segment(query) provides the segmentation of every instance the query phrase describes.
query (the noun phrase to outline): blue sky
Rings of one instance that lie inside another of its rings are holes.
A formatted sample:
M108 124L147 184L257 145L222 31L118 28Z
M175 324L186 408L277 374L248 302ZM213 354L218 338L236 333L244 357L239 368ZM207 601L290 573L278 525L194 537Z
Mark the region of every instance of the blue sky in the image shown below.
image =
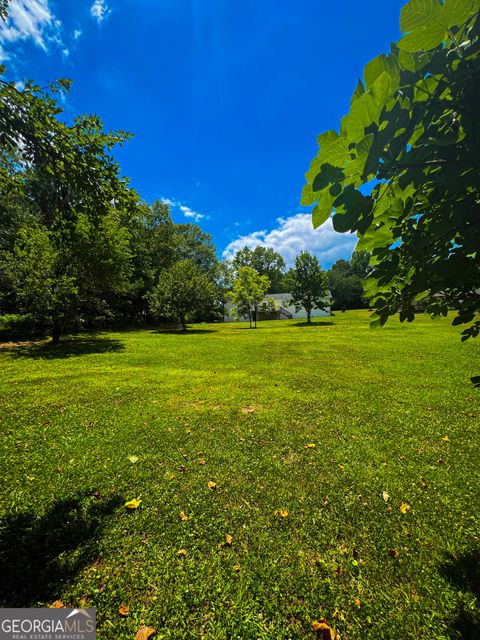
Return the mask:
M12 0L10 20L0 30L0 53L8 69L8 78L18 80L30 78L41 84L59 77L70 77L74 82L65 106L67 118L83 112L100 114L108 128L121 128L134 133L134 139L116 153L122 169L145 200L164 199L170 200L175 221L196 221L213 236L221 256L245 245L267 244L279 250L289 262L302 247L315 252L325 268L340 257L349 257L355 245L355 238L334 232L330 223L313 232L308 211L298 205L305 173L316 150L316 136L327 129L338 128L341 116L348 111L349 99L365 63L389 47L399 36L399 12L405 0L376 0L332 2L325 0L83 0Z

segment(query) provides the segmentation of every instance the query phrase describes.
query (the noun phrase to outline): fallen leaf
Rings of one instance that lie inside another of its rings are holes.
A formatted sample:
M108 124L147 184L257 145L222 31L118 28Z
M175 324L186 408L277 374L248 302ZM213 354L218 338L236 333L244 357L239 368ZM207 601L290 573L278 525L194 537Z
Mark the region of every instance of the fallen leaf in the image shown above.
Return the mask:
M344 468L345 468L343 464L338 464L339 469L344 470Z
M212 481L208 481L207 485L209 489L213 490L217 488L217 484L216 483Z
M396 558L398 556L398 552L397 550L392 548L391 550L390 548L388 553L390 557Z
M385 491L383 491L382 494L382 496L385 502L388 502L390 498L390 495Z
M233 543L233 539L232 535L227 533L225 537L225 543L226 545L231 546Z
M200 458L198 461L199 466L200 465L204 465L206 464L206 460L204 458Z
M187 555L187 550L182 548L177 551L177 556L182 557Z
M312 449L316 448L316 444L312 443L308 443L306 446L306 448L308 448Z
M141 626L138 630L135 637L135 640L147 640L155 633L155 629L153 627L147 626Z
M50 604L50 608L64 608L65 605L64 604L61 600L57 600L53 602L51 606Z
M361 605L361 600L357 598L354 602L355 606L360 607Z
M242 569L241 568L240 565L235 565L232 567L233 571L238 572Z
M276 517L281 516L282 518L286 518L288 515L288 511L285 509L275 509L274 512L274 516Z
M180 519L184 522L188 521L189 517L182 511L180 511L179 515Z
M450 441L448 435L445 435L442 439L443 441L448 442Z
M123 617L127 617L129 614L129 608L127 604L122 603L119 607L118 611L119 615Z
M401 504L400 509L400 510L402 514L406 514L411 508L411 504L405 502Z
M143 501L137 498L135 498L125 503L124 507L129 510L133 510L138 509L142 502Z
M137 460L139 459L138 456L132 455L128 455L127 457L129 461L133 464L134 464L139 461Z
M340 636L336 630L330 626L326 618L321 618L318 620L313 622L311 626L313 631L321 636L325 640L340 640Z

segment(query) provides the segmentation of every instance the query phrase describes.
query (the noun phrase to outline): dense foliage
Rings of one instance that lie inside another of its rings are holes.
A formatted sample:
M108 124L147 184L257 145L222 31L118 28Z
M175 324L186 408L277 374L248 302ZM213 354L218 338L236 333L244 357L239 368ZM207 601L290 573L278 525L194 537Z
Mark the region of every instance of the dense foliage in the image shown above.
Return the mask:
M364 307L368 304L364 294L364 283L369 271L369 254L364 251L355 251L350 260L340 259L335 262L328 273L328 285L332 298L332 308L344 311L348 309L359 309Z
M480 327L480 266L478 257L480 238L479 195L480 179L480 96L478 81L480 70L480 0L411 0L401 12L401 28L405 34L386 56L382 54L367 64L352 98L349 114L342 119L340 131L328 131L318 137L319 151L307 174L302 201L305 205L314 204L313 219L315 227L324 223L334 210L333 225L337 231L358 233L359 248L372 251L371 270L367 289L379 325L399 311L402 320L413 320L416 301L423 300L424 309L435 315L447 313L449 307L458 311L454 324L474 322L463 333L464 339L478 334ZM371 181L375 184L368 196L360 188Z
M257 323L259 306L263 301L270 286L270 282L268 276L259 274L255 269L249 266L240 266L237 271L236 276L233 282L231 297L233 304L233 311L237 318L245 316L249 318L250 327L252 327L252 321L256 329Z
M329 305L326 274L321 269L318 259L307 251L303 251L295 258L295 267L289 271L285 279L285 283L291 295L292 302L298 312L303 307L307 315L307 322L311 323L311 314L314 309L324 309Z
M233 260L233 267L238 270L241 267L247 266L253 268L262 276L267 276L270 282L268 293L276 293L283 291L282 284L286 266L284 259L280 254L270 247L257 246L253 250L247 247L245 247L237 252Z

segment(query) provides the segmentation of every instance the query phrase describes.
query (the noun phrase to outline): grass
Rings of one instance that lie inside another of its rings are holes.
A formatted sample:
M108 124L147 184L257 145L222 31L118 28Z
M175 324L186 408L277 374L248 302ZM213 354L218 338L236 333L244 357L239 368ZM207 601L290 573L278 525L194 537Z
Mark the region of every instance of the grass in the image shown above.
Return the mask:
M1 350L1 401L0 606L43 606L60 599L68 606L96 607L99 640L133 638L141 623L155 627L158 638L278 639L315 637L310 623L324 615L346 640L480 638L480 570L479 393L468 380L480 371L480 341L461 344L458 331L445 320L434 322L421 316L410 326L393 321L380 331L370 331L366 312L347 312L308 327L294 321L263 322L255 332L240 324L199 325L187 333L142 331L76 337L60 347L42 345ZM128 512L122 505L136 496L143 500L139 510ZM123 602L131 609L123 619L117 610ZM411 507L405 514L399 509L404 502ZM275 510L287 510L288 516L274 515Z

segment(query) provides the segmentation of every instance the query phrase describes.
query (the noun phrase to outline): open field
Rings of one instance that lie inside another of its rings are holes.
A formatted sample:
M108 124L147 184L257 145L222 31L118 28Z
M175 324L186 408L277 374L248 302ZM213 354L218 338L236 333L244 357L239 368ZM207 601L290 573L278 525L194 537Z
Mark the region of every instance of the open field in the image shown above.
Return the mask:
M460 344L459 333L445 320L434 322L420 316L413 325L401 325L394 319L382 330L370 331L366 312L346 312L309 327L293 322L263 322L255 332L242 324L196 325L187 334L144 331L81 336L59 347L27 347L0 351L1 454L0 606L40 606L60 599L67 605L96 607L99 640L132 639L141 623L155 627L158 638L278 639L315 637L310 624L324 615L346 640L480 638L480 424L479 393L468 380L480 371L480 340ZM126 511L123 503L138 496L143 502L137 511ZM127 618L117 614L122 602L130 606Z

